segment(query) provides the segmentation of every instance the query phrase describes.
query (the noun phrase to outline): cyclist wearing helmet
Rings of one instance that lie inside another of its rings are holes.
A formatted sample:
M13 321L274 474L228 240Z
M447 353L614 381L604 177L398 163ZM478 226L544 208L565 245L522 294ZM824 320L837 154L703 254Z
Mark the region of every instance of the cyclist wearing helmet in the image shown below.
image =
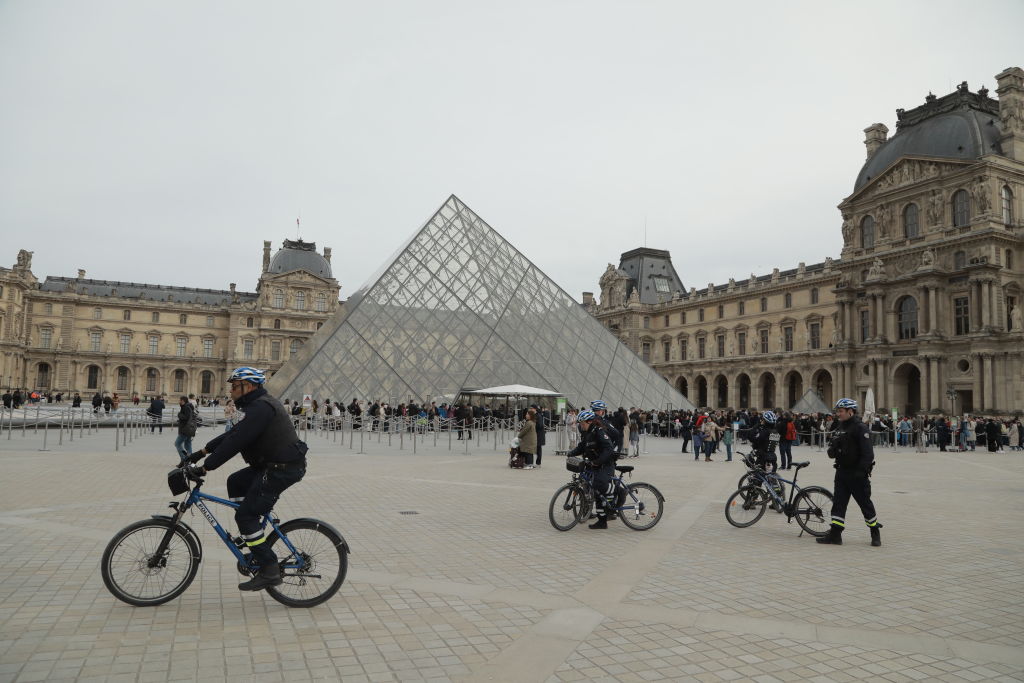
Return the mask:
M590 403L591 409L598 419L612 443L616 453L620 453L622 446L623 434L612 422L607 413L607 406L605 402L600 400L595 400Z
M210 441L197 453L192 455L193 460L206 459L202 466L194 465L189 468L194 475L201 476L217 468L240 452L248 466L229 475L227 479L228 498L241 503L235 515L241 536L262 568L254 578L239 585L240 590L255 591L282 583L277 558L273 550L266 546L259 519L271 510L283 491L302 479L306 470L306 454L308 447L297 436L290 416L281 403L267 392L263 385L266 379L262 371L249 367L239 367L229 377L231 397L241 415L233 428Z
M874 456L869 429L856 414L857 404L853 399L843 398L836 402L835 409L839 422L828 449L828 456L836 461L833 465L836 469L830 527L826 536L816 539L819 543L841 545L845 522L845 513L851 496L858 503L870 532L872 546L881 546L880 530L882 526L877 520L876 512L871 498L870 475L874 465Z
M576 416L581 434L580 443L567 455L572 456L581 456L588 461L594 472L593 487L597 509L597 521L588 527L592 529L606 529L608 515L605 505L605 498L613 492L613 481L615 457L614 447L598 416L592 410L583 410Z
M780 437L776 428L777 418L773 411L768 410L761 413L758 425L752 430L750 438L751 446L757 458L757 463L766 469L771 465L771 472L777 472L777 460L775 452Z

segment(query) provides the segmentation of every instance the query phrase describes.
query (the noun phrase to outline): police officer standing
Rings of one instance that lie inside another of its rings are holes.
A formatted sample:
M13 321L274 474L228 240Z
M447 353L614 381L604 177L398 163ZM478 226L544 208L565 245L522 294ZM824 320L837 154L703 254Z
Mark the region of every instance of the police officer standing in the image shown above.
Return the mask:
M841 545L846 511L851 495L859 505L871 535L871 546L881 546L880 531L882 525L878 522L874 506L871 499L870 475L874 465L874 456L869 429L856 414L858 404L850 398L843 398L836 402L835 409L839 422L828 450L828 456L834 459L836 469L831 524L826 536L816 539L819 543Z
M192 465L188 469L190 476L202 476L215 469L240 452L248 466L231 474L227 479L228 497L233 501L241 501L235 515L241 536L260 566L258 574L250 580L239 584L239 590L254 591L282 584L276 552L267 546L259 519L271 510L283 491L303 478L306 470L306 453L309 447L297 437L291 417L280 402L269 394L263 386L266 379L262 371L249 367L239 367L229 377L232 399L242 415L232 429L216 437L190 459L196 460L208 454L203 466Z
M614 447L598 416L592 410L582 410L576 418L581 434L580 443L567 455L572 456L581 456L588 461L593 470L594 475L592 483L597 511L597 521L589 526L590 529L607 529L608 512L606 506L606 497L612 494L614 490L612 479L614 475L615 457Z

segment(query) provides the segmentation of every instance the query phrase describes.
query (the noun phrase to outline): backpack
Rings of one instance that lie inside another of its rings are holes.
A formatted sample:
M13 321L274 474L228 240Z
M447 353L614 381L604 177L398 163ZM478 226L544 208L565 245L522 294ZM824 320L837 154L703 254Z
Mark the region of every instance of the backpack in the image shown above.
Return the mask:
M191 407L191 413L188 424L193 431L203 426L203 419L196 407Z

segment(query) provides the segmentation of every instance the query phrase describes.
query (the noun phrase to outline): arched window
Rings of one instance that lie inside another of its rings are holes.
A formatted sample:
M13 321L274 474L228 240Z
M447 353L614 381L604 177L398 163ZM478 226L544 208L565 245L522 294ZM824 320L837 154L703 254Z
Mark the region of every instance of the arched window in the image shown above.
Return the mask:
M129 369L123 366L117 367L117 377L116 381L117 391L128 391L129 374Z
M1000 191L1002 214L1004 224L1009 225L1013 223L1013 195L1008 185L1004 185Z
M875 241L875 223L873 217L869 215L863 218L861 224L861 248L873 248Z
M305 292L300 291L296 293L295 300L295 308L298 310L306 310L306 296Z
M899 337L901 340L906 339L912 339L917 336L918 326L918 307L916 301L913 297L908 296L900 300L898 307L898 317Z
M909 239L919 237L919 214L917 204L911 203L904 208L903 215L903 222L904 236Z
M294 356L300 350L302 346L302 342L299 340L292 340L290 344L289 350L290 356Z
M969 195L966 190L962 189L954 193L952 200L953 216L953 223L954 227L965 227L969 225L970 221L970 200Z
M963 251L958 251L954 253L953 262L953 266L954 270L958 270L963 269L966 265L966 253Z
M273 292L272 306L275 308L283 308L284 304L284 294L282 290L278 289Z
M317 293L315 300L315 312L326 312L327 310L326 295L323 293Z
M273 329L281 329L281 320L279 319L275 319L273 323Z

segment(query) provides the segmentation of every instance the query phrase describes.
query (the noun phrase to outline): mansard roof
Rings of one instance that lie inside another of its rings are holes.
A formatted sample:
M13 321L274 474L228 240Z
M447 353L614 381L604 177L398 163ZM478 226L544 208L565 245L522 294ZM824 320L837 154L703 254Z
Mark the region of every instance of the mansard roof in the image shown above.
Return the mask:
M71 278L67 277L47 276L44 282L40 284L39 291L52 292L72 292L88 296L125 298L160 302L191 303L210 305L229 305L232 301L234 294L230 291L157 285L129 282ZM256 301L259 294L244 292L236 292L239 302Z

